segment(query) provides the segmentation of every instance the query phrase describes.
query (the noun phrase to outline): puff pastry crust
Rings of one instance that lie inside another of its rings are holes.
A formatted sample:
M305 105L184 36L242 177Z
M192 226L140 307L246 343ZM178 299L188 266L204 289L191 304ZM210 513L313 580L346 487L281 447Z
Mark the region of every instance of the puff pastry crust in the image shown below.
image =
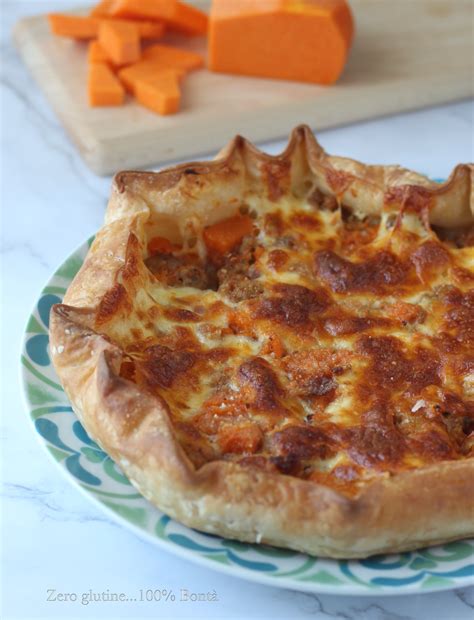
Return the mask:
M191 384L199 363L177 354L169 340L170 329L182 329L182 350L187 349L186 320L181 317L159 330L155 345L150 335L169 304L170 285L156 285L156 277L147 266L149 240L158 235L178 244L187 244L205 261L202 230L237 213L243 202L254 204L259 228L259 201L270 211L295 200L307 216L312 196L313 209L320 210L325 199L333 202L323 221L331 223L341 210L361 221L377 217L377 222L408 218L404 241L426 233L424 240L451 253L449 242L433 241L432 226L446 239L469 230L474 220L474 166L458 165L445 183L437 184L420 175L396 166L371 166L325 153L307 126L295 128L285 151L276 157L261 152L242 137L236 137L212 162L190 163L159 172L119 172L115 177L105 220L82 267L67 292L63 303L52 308L50 332L53 363L75 411L90 435L116 461L139 491L161 510L190 527L236 539L286 547L317 555L338 558L364 557L382 552L397 552L474 535L473 457L469 447L470 421L466 421L472 411L472 347L474 299L468 297L473 284L473 251L469 246L461 248L462 264L456 263L455 280L439 287L440 305L452 303L453 322L462 313L462 329L443 343L461 342L458 355L452 347L450 361L464 377L464 392L456 393L455 416L465 431L454 430L440 417L441 405L428 406L428 398L445 398L446 371L437 371L436 380L424 380L409 415L425 416L430 429L447 427L444 446L433 440L428 451L422 445L416 454L412 452L414 429L404 439L404 465L390 466L392 456L378 440L393 445L394 435L381 428L379 400L373 400L372 413L357 421L357 430L345 435L346 419L325 428L322 441L335 428L330 451L301 453L299 435L277 442L280 451L290 446L290 459L267 458L264 466L248 466L244 458L258 456L263 439L215 453L208 447L193 449L193 429L183 423L192 413ZM350 270L349 259L329 260L327 247L319 265L318 286L339 300L357 287L358 301L369 290L372 301L385 296L391 271L376 271L381 290L374 290ZM203 368L203 383L208 369L227 364L243 341L254 366L239 369L242 393L251 383L254 405L268 381L265 359L273 363L275 353L257 355L245 329L224 355ZM325 413L320 399L343 389L345 366L341 362L311 390L304 381L295 388L307 407L316 406L318 416L298 421L299 426L317 428ZM156 382L135 380L127 371L126 361L133 352L138 326L161 355L153 359ZM375 327L371 322L350 332L347 356L363 348L363 365L383 363L372 356L375 338L396 338L407 327ZM297 329L275 311L261 330L281 332L293 356L298 354L298 340L306 327L300 322ZM330 483L321 470L338 454L337 442L345 447L344 466L357 473L342 476L340 485ZM199 300L219 293L187 287L173 298L182 310L190 303L194 313L199 313ZM278 418L279 433L290 424L277 407L259 403L265 444L269 421ZM420 282L432 290L430 265L440 254L427 252L413 263ZM235 313L243 302L258 316L262 291L228 303ZM337 348L346 336L346 329L318 317ZM378 430L376 446L365 440L356 456L350 444L375 425ZM417 328L419 318L409 319L411 337L422 339L430 335L430 324ZM297 270L284 281L299 287L308 276ZM292 381L282 374L279 389L286 394ZM287 368L284 353L275 363L281 373ZM403 279L390 290L390 301L405 284ZM183 381L175 377L174 361L185 374ZM300 222L303 239L311 219ZM305 468L291 456L291 450L305 460ZM292 247L280 250L293 257L298 250ZM465 297L453 301L454 289ZM223 344L218 335L213 350ZM341 283L341 268L347 276ZM205 414L206 403L198 405Z

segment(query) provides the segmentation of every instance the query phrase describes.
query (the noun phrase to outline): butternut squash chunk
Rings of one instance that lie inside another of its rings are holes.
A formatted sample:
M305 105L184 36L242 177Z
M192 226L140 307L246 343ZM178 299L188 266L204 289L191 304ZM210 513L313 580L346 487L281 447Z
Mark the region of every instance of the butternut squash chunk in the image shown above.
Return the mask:
M164 23L155 21L137 21L129 23L134 23L138 27L140 36L143 39L160 39L164 35L166 28ZM125 21L124 19L119 21Z
M56 35L61 36L78 39L86 39L95 38L98 32L100 21L99 19L92 17L87 17L54 13L52 13L47 15L51 31Z
M209 55L209 67L211 71L326 84L331 84L339 78L346 63L353 35L353 19L347 0L268 0L253 2L238 0L213 0L211 11L208 45Z
M138 27L134 24L115 21L105 21L100 24L98 40L101 46L109 58L117 65L129 64L138 61L141 53L139 32Z
M136 94L135 85L138 80L148 80L152 79L158 74L164 71L173 71L178 79L184 76L186 72L184 69L176 68L174 69L158 60L149 59L151 60L143 60L138 62L120 70L118 73L119 78L128 92L132 94Z
M204 64L204 58L198 53L166 45L156 44L150 46L145 49L142 55L144 60L154 60L162 62L164 67L167 67L181 69L188 71L202 67Z
M208 25L208 18L206 14L198 9L177 0L116 0L111 10L111 14L117 17L122 17L136 19L154 19L163 20L170 28L189 35L202 35L206 34Z
M105 51L102 47L98 41L94 40L89 43L88 52L88 64L98 63L107 64L111 62Z
M219 255L223 255L229 252L242 242L243 237L251 233L253 226L252 219L246 215L237 215L205 228L203 234L203 238L208 251Z
M88 93L89 103L91 107L104 106L113 106L122 105L124 101L125 93L123 86L108 66L104 63L93 63L89 65L88 84Z
M178 112L181 97L178 78L175 71L171 70L165 70L155 74L153 77L136 79L134 88L134 92L136 99L140 104L154 112L163 115L172 114Z
M151 21L146 21L140 20L137 24L140 31L140 37L146 39L157 39L163 36L165 29L165 24L155 20ZM102 0L90 11L89 15L93 17L115 19L113 16L113 7L117 4L117 0Z
M158 39L162 37L165 31L165 27L164 23L153 21L144 21L118 20L114 18L106 17L90 17L62 14L53 13L48 15L51 32L56 35L77 39L89 39L98 37L100 24L105 22L126 23L138 28L140 37L144 39Z

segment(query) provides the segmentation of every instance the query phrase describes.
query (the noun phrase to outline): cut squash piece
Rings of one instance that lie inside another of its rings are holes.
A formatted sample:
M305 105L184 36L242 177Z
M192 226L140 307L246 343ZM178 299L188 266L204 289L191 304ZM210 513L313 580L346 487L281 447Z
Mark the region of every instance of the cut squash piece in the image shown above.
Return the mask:
M163 115L175 114L178 111L180 102L180 91L178 78L175 71L171 70L165 70L158 73L153 77L143 78L137 79L135 83L135 95L136 99L140 104L154 112Z
M176 68L171 68L160 61L152 60L143 60L120 70L118 73L119 78L129 93L136 94L136 88L135 88L137 81L153 80L157 75L167 71L173 72L178 79L184 76L186 72L184 69Z
M140 36L143 39L160 39L164 35L166 28L164 23L155 21L137 21L129 23L134 23L138 27ZM125 21L124 19L119 21Z
M252 219L246 215L237 215L205 228L203 234L203 239L209 252L223 255L229 252L241 243L242 239L247 235L251 234L253 227Z
M107 22L128 24L138 29L140 38L147 39L160 39L163 35L165 31L165 27L164 23L153 21L141 21L121 20L109 17L89 17L54 13L50 13L48 17L51 32L56 35L76 39L89 39L98 37L100 24Z
M89 43L88 52L88 64L98 63L107 64L111 62L105 51L102 47L98 41L94 40Z
M141 52L139 32L138 27L134 24L126 22L112 21L107 20L100 23L98 40L103 49L114 64L119 65L131 64L139 60Z
M123 104L125 96L125 90L120 82L106 63L93 63L89 66L88 83L88 91L89 103L91 107L102 106L117 106Z
M145 60L152 60L161 61L165 67L183 69L187 71L200 68L204 65L204 58L198 53L171 46L156 44L148 47L143 51L142 58Z
M97 35L100 21L96 18L70 15L56 13L52 13L47 15L52 34L77 39L86 39L95 38Z
M347 0L265 0L261 2L243 2L239 0L213 0L211 11L208 45L209 53L209 67L211 71L326 84L331 84L339 78L346 63L353 36L353 19Z
M111 14L117 17L122 17L136 19L152 19L163 20L170 28L186 34L195 35L206 35L208 26L208 16L202 11L177 0L117 0L111 10Z

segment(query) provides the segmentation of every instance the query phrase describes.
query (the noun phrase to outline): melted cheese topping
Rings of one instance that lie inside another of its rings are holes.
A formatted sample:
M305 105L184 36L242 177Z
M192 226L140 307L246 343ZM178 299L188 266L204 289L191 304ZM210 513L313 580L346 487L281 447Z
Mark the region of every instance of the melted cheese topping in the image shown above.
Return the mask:
M380 217L358 217L317 191L308 199L284 197L272 202L257 195L246 195L241 208L253 215L253 232L227 257L206 256L202 238L177 251L147 258L148 271L129 256L117 285L101 301L97 327L125 351L122 375L152 391L166 401L178 439L197 468L210 460L224 459L329 485L349 495L357 493L367 480L439 461L467 458L472 453L474 422L473 400L474 366L474 253L472 247L457 247L454 240L441 241L416 213L387 211Z

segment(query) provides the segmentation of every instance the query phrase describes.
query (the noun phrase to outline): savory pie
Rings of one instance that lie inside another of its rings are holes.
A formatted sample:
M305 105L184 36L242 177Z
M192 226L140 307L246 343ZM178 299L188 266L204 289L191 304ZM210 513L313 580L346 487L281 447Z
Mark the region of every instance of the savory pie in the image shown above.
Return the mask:
M191 527L243 541L268 543L323 556L347 558L410 549L474 535L474 233L474 166L459 165L442 185L397 166L368 166L324 153L307 127L296 128L285 152L278 156L265 155L239 136L213 162L191 163L160 172L120 172L115 178L105 221L63 303L52 308L51 343L54 365L74 408L88 432L119 465L141 493L164 512Z

